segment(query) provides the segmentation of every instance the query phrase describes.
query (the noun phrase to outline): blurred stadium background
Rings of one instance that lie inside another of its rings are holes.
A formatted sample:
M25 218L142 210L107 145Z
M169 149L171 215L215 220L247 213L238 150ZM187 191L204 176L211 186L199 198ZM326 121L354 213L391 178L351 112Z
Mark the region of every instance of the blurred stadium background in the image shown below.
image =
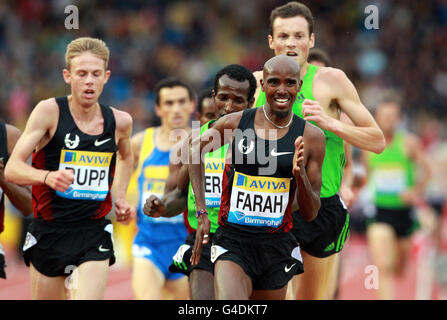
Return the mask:
M0 0L0 117L23 130L30 111L41 99L68 94L69 87L63 82L64 54L67 43L80 36L102 37L111 50L110 69L113 73L100 101L127 111L134 117L134 133L159 123L154 113L154 84L165 76L177 76L189 82L197 92L210 86L217 70L230 63L239 63L254 71L261 69L265 61L273 54L267 45L268 19L271 9L288 1L191 0L183 1L151 0L106 0L100 1L78 0ZM409 1L379 0L302 1L313 11L315 22L316 46L328 52L335 67L343 69L355 85L365 105L373 112L382 91L390 88L399 91L404 98L405 126L411 131L420 135L426 150L446 150L447 86L447 0ZM413 238L413 249L407 274L398 285L398 299L441 298L442 286L446 286L447 279L441 279L437 274L447 274L447 266L432 264L428 268L424 264L431 253L430 238L425 223ZM23 226L28 220L20 217L12 206L7 204L6 229L0 239L6 250L8 281L0 280L0 299L30 299L28 272L18 254ZM362 217L360 213L343 252L343 264L339 299L375 299L374 291L364 288L364 269L370 262L362 225ZM130 274L130 245L136 228L133 224L125 227L116 225L115 238L118 262L112 269L106 296L109 299L131 299ZM371 4L379 7L379 30L367 30L364 25L366 6ZM67 16L63 9L72 4L79 8L79 29L66 30L64 23ZM422 205L419 213L424 221L429 221L430 209ZM131 185L129 199L135 198ZM433 275L426 270L433 267ZM355 209L352 213L355 222Z

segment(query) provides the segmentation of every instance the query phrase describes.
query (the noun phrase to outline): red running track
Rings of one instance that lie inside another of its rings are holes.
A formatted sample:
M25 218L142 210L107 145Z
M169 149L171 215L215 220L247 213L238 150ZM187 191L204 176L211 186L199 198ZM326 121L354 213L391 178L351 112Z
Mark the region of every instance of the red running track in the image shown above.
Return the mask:
M365 274L365 267L372 264L366 244L365 237L353 234L346 243L342 253L342 271L340 281L339 299L346 300L369 300L376 299L376 290L372 289L366 289L364 284L367 274ZM8 265L6 270L8 278L7 280L0 279L0 300L19 300L30 299L30 288L28 268L24 265L23 261L16 258L15 253L10 250L6 250L6 257ZM124 300L133 299L131 284L131 270L128 268L120 268L112 266L110 272L105 297L108 300ZM416 276L418 257L418 244L413 244L412 252L405 276L400 280L396 281L396 299L415 300ZM436 290L433 290L432 299L436 299Z

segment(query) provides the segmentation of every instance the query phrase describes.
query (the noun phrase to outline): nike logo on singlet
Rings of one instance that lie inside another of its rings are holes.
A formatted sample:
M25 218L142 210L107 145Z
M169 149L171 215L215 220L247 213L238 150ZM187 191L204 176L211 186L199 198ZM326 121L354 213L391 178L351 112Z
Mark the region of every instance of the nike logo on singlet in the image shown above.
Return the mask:
M297 264L295 263L293 264L289 267L286 265L284 269L285 272L287 273Z
M103 248L101 244L98 249L100 252L107 252L111 250L109 249Z
M271 154L271 156L275 156L274 157L288 154L292 154L294 152L276 152L275 149L276 148L272 149Z
M94 145L97 147L102 145L112 139L110 138L100 141L98 140L99 139L95 140Z

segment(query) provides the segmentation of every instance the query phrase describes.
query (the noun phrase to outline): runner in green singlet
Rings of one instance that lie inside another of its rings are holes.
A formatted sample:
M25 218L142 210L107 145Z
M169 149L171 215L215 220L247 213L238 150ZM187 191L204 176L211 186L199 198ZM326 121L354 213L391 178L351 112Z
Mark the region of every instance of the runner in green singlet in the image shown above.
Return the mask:
M353 161L353 149L351 145L345 142L344 144L345 162L341 184L339 191L339 194L342 200L349 209L354 201L353 182L354 184ZM339 284L341 272L341 254L336 254L333 268L329 280L326 299L337 299L339 290ZM332 63L328 55L324 50L317 48L312 48L309 53L308 62L313 65L321 67L332 67ZM340 117L344 121L349 121L349 119L343 112ZM292 286L290 287L288 293L288 298L291 298L290 288L294 292Z
M422 198L424 189L430 178L430 166L422 147L419 137L404 130L398 128L401 118L401 109L399 101L388 97L377 107L375 117L385 136L387 145L382 154L378 155L370 153L363 154L373 192L373 200L376 207L375 215L368 224L367 235L368 242L374 265L378 266L379 276L379 287L377 292L380 299L394 299L393 281L395 276L403 276L410 247L410 237L416 226L416 221L413 215L412 209ZM416 178L416 169L418 174Z
M170 173L163 198L159 199L154 196L148 198L143 210L145 214L154 217L169 217L177 215L187 209L188 213L188 224L194 231L187 238L174 257L170 270L174 272L182 272L190 277L190 284L191 298L195 300L214 299L214 267L210 259L211 241L204 247L199 264L192 266L190 262L191 253L195 238L195 231L197 227L195 200L189 180L188 171L188 165L180 163L175 164L171 156L170 167ZM256 80L248 69L240 65L229 65L220 70L216 75L214 81L213 97L217 119L227 114L243 110L253 106L256 87ZM222 188L222 176L226 152L229 145L225 145L219 149L206 155L206 173L205 171L207 209L211 224L210 239L218 226L217 222ZM216 120L211 120L203 125L200 129L200 135L213 125ZM178 153L173 153L179 157L182 150L187 150L180 143ZM189 139L184 139L183 144L189 146Z
M342 70L335 68L315 66L307 62L310 48L314 47L315 37L313 30L313 17L309 8L299 2L290 2L273 10L270 16L270 32L268 36L269 45L276 55L285 54L293 58L299 63L302 86L293 107L294 113L322 129L326 138L326 152L322 171L321 206L317 218L310 222L303 221L298 214L294 214L294 227L292 231L301 245L305 269L304 273L297 277L296 299L327 299L333 296L328 286L337 254L342 248L349 230L349 216L337 193L340 189L345 158L343 147L343 141L362 149L380 153L385 145L383 134L370 113L362 103L354 86ZM256 107L264 104L265 96L258 84ZM340 120L341 111L350 119L350 123ZM258 80L262 77L262 71L253 73Z

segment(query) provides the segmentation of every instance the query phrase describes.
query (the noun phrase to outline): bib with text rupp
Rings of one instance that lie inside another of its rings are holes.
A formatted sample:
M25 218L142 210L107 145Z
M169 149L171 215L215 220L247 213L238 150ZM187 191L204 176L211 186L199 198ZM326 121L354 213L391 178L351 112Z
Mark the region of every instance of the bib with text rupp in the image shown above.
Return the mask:
M77 200L93 200L102 201L106 198L109 191L109 169L113 154L112 152L71 151L67 150L61 150L61 155L59 165L59 170L63 170L70 169L74 171L74 182L64 193L56 190L56 194L60 197Z
M261 176L252 176L243 174L239 172L235 172L231 193L230 208L228 219L229 222L243 225L261 227L276 227L281 225L289 201L290 185L291 178L281 178Z

